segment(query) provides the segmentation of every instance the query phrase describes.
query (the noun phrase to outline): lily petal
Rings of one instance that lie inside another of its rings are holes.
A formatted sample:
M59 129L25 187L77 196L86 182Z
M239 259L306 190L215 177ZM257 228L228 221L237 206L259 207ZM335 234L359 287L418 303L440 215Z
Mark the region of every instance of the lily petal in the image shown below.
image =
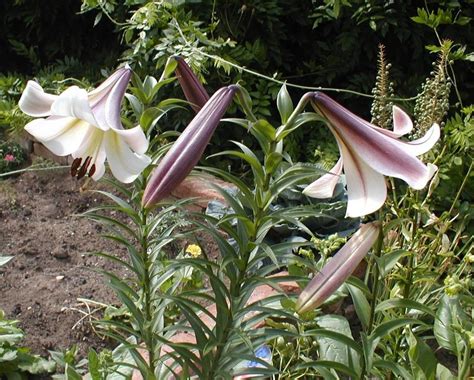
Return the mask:
M296 304L296 309L300 314L311 310L319 306L337 290L352 273L368 252L377 239L379 232L379 225L376 221L375 223L363 224L359 229L325 266L314 277L300 295Z
M95 180L97 180L101 178L105 171L104 163L106 159L105 140L105 132L92 126L88 130L78 149L72 153L73 158L79 158L82 160L81 164L84 165L89 157L88 165L84 169L84 173L89 173L93 165L94 167L94 174L90 176Z
M118 79L113 87L110 92L106 99L105 106L105 121L109 127L117 130L123 128L121 121L120 116L121 103L127 88L131 75L131 70L125 70L122 74Z
M84 139L90 128L95 128L87 123L78 119L69 117L59 117L53 116L46 119L37 119L32 121L25 126L25 130L46 146L50 151L59 156L63 156L71 154L77 149L78 143L80 144Z
M405 113L402 109L397 106L392 106L393 114L393 125L394 127L393 132L399 137L407 134L412 131L413 127L413 123L407 113Z
M129 146L119 137L122 137L111 130L105 133L105 150L112 173L118 180L124 183L129 183L134 181L144 168L150 164L151 160L147 155L140 155L133 153Z
M92 108L95 104L100 101L106 96L107 96L110 89L114 86L116 81L120 80L121 76L128 75L128 80L131 74L131 70L128 65L118 69L113 73L103 82L96 88L88 93L88 98Z
M41 115L45 114L50 115L47 119L37 119L28 124L25 129L45 145L49 150L58 155L63 156L71 154L74 160L71 166L71 174L79 179L87 175L96 180L102 177L105 171L105 161L107 157L114 175L122 182L132 182L150 162L150 158L144 155L148 147L148 140L139 126L126 131L122 126L120 116L120 106L128 84L131 74L130 68L126 67L116 71L97 88L89 93L75 86L70 87L58 96L46 95L39 84L30 83L22 97L22 104L26 110Z
M319 178L315 181L309 185L303 190L303 194L314 198L318 198L322 199L326 198L330 198L334 195L334 190L337 184L342 173L343 165L343 161L341 157L330 171Z
M349 146L354 153L369 166L376 171L382 174L402 179L415 189L420 189L425 186L431 177L431 170L411 153L419 148L389 137L375 129L367 126L367 122L361 123L359 118L324 94L320 93L315 93L313 104L316 108L329 122L334 130L337 130L337 134L344 145ZM429 139L430 144L433 141Z
M19 101L19 108L26 114L35 117L43 117L51 115L51 107L55 100L58 99L56 95L49 94L44 92L43 88L36 82L32 80L28 81Z
M410 132L413 128L413 124L409 116L400 108L396 106L393 106L393 124L394 128L393 131L378 127L355 115L354 116L362 123L389 137L396 139Z
M140 126L138 126L133 128L125 130L126 129L113 129L114 132L120 135L123 140L131 147L133 151L139 154L143 154L148 150L149 142Z
M418 156L423 154L429 151L436 144L440 137L440 128L438 124L434 123L431 128L427 131L425 135L419 139L408 142L399 142L405 145L404 146L403 149L413 155Z
M382 207L386 199L387 191L385 180L382 174L378 173L365 163L352 151L344 144L340 143L341 152L344 163L344 170L346 178L348 199L346 217L350 217L354 218L369 214L377 210Z
M89 104L87 92L83 89L76 86L71 86L58 96L58 97L52 105L51 110L51 114L55 116L72 117L83 120L92 125L99 127Z

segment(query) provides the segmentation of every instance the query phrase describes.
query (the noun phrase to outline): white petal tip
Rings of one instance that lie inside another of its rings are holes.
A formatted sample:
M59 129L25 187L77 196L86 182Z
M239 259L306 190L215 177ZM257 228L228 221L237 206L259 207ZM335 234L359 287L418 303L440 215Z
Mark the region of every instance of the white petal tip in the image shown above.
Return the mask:
M392 109L393 113L393 121L394 131L398 136L402 136L410 132L413 128L413 123L407 113L399 107L394 105Z
M326 187L327 188L316 186L312 186L315 184L313 183L306 187L302 192L305 195L312 198L323 199L332 198L334 193L334 188L330 189L332 188Z

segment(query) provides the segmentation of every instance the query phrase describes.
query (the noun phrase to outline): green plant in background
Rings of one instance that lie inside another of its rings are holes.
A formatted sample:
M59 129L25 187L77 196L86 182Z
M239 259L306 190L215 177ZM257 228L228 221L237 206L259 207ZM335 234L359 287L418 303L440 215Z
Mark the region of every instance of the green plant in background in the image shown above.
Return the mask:
M27 159L27 155L21 146L13 142L9 142L5 143L0 143L0 174L10 172L20 168L26 164Z
M53 361L44 359L37 355L30 354L29 350L23 347L19 347L19 344L24 337L24 333L21 329L17 327L18 321L8 320L5 316L4 312L0 309L0 375L8 380L13 379L28 379L30 375L44 374L53 372L56 366ZM0 265L5 264L5 257L0 257Z

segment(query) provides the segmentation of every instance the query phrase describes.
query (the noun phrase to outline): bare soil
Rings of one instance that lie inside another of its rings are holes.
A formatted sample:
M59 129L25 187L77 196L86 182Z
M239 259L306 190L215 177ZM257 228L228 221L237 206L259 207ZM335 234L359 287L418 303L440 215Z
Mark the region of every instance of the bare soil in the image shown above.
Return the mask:
M80 311L87 312L87 307L77 299L83 298L110 304L117 303L111 290L106 286L104 277L94 269L98 268L117 271L111 263L90 253L102 250L123 257L127 254L122 248L100 236L102 229L100 225L78 215L93 206L104 203L105 199L95 193L81 190L82 183L70 177L67 170L48 171L24 173L18 177L0 180L0 254L15 256L12 260L0 269L0 309L4 310L8 318L19 320L19 326L27 333L23 344L39 355L47 355L47 350L64 350L76 344L83 355L91 347L99 350L110 343L105 341L94 332L90 323L91 318L100 316L95 314L87 317ZM105 185L100 185L91 182L88 186L103 189Z

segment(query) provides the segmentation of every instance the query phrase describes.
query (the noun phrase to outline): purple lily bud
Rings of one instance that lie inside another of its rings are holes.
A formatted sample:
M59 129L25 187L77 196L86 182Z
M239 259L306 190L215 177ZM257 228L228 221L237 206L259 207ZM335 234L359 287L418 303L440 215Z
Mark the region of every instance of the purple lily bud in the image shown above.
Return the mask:
M232 85L220 89L206 102L204 106L197 114L164 157L154 171L145 189L142 201L143 206L148 208L155 204L170 194L186 177L198 162L201 157L215 130L225 112L229 106L235 93L238 89L238 86Z
M311 310L319 306L337 290L349 277L369 251L379 236L380 223L376 222L367 224L363 224L360 228L338 252L324 266L314 277L300 295L296 304L296 309L300 314Z
M186 98L190 103L191 106L196 113L202 108L209 99L209 95L197 77L182 57L178 56L173 57L177 61L177 66L175 70L178 80L182 88Z

